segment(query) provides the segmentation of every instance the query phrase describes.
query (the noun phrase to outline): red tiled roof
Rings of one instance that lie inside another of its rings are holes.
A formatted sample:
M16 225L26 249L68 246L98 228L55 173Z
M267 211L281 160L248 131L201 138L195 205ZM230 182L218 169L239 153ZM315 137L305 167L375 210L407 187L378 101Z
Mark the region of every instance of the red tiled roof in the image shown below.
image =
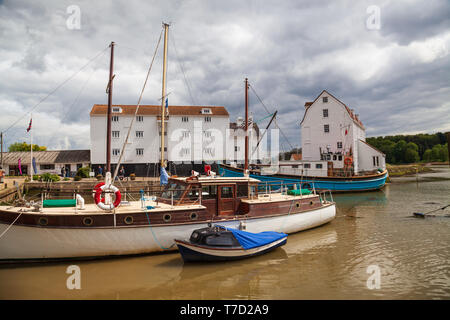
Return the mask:
M196 115L203 116L201 115L224 116L229 116L228 112L224 106L172 106L168 106L169 111L169 115ZM161 106L153 105L140 105L137 115L160 115ZM113 105L113 107L122 107L122 113L117 113L113 112L114 115L134 115L136 109L136 105ZM107 114L107 105L101 104L95 104L92 108L90 115L103 115ZM208 114L202 114L202 109L205 108L210 109L212 113Z

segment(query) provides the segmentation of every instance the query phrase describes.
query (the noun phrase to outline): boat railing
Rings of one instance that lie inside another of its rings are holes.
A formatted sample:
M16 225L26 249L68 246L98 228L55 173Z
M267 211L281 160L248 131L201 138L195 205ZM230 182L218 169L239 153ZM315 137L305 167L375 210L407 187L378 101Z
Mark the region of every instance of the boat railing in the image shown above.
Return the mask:
M269 180L258 183L258 193L264 195L270 195L275 193L288 194L288 191L293 190L307 189L311 191L312 194L316 194L316 190L314 184L308 183L307 187L305 187L304 183L300 182L301 181L295 182L288 182L277 180ZM300 195L302 194L300 191Z
M201 204L202 199L201 198L201 188L194 187L190 188L169 188L164 190L160 196L156 198L156 202L160 202L168 204L172 206L183 205L192 205Z
M331 190L327 189L328 190L322 190L319 192L319 196L322 203L325 204L330 203L334 203L334 202Z

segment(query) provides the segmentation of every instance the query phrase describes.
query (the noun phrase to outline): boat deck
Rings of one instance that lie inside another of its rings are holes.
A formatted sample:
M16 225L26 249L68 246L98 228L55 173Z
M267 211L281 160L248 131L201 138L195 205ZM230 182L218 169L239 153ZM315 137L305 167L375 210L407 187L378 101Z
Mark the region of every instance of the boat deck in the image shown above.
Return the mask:
M272 193L274 194L270 194L258 195L258 198L250 199L242 199L241 201L245 203L252 204L260 203L273 202L282 201L295 200L299 200L303 199L314 198L318 196L313 194L297 196L283 194L281 193Z

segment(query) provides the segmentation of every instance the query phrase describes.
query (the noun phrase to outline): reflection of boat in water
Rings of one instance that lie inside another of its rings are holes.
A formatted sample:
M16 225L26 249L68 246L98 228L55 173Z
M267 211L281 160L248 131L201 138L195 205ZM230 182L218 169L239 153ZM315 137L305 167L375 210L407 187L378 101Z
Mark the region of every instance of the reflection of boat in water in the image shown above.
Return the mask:
M287 234L270 231L258 233L252 233L231 228L216 225L210 227L194 230L189 240L175 240L181 255L185 262L192 261L225 261L242 259L264 254L277 248L285 244L287 240Z
M350 204L352 205L364 203L377 205L377 204L381 205L387 203L387 198L385 192L378 190L379 191L361 193L349 194L338 194L333 197L335 201L339 204Z

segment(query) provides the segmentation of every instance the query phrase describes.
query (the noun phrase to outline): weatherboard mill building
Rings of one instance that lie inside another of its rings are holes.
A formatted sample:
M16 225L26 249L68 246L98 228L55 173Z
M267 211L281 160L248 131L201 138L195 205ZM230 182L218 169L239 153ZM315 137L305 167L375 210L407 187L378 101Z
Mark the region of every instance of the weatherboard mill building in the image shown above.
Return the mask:
M314 101L305 103L305 112L301 124L302 162L315 161L326 161L327 167L325 171L325 175L342 170L346 167L351 169L354 174L362 174L375 171L379 169L385 170L386 166L385 155L375 148L366 143L366 139L365 128L357 114L341 101L325 90L324 89Z

